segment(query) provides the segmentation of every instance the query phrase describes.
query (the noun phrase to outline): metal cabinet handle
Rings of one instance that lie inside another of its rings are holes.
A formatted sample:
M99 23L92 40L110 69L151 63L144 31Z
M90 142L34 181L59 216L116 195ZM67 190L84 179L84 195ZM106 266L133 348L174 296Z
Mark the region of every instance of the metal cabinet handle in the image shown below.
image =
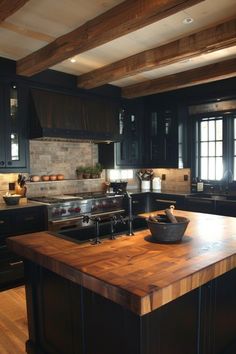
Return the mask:
M6 222L4 220L0 220L0 224L4 224Z
M132 203L135 204L139 204L139 201L135 200L133 200Z
M156 202L163 202L168 203L175 204L178 203L174 200L160 199L155 199Z
M23 261L15 261L17 262L12 262L8 264L11 266L16 266L23 263Z

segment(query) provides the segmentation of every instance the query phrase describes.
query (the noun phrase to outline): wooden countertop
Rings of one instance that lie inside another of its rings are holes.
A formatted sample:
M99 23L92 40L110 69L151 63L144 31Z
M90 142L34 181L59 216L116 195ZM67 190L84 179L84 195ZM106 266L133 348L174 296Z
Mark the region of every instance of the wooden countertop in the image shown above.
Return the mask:
M7 242L10 249L23 257L32 261L121 305L140 315L148 313L236 267L236 218L181 211L175 211L175 215L188 217L190 221L181 244L160 244L149 242L144 238L149 238L149 229L135 233L133 237L123 236L115 240L105 240L102 244L94 246L88 243L78 244L56 237L46 232L41 232L9 238Z

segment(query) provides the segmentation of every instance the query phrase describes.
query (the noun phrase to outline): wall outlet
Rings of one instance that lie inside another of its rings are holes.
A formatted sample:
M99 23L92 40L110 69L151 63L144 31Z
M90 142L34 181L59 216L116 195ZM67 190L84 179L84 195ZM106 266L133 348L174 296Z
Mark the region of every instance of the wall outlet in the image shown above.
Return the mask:
M166 180L166 174L162 174L162 175L161 179L164 180Z
M188 181L188 175L184 175L184 181Z

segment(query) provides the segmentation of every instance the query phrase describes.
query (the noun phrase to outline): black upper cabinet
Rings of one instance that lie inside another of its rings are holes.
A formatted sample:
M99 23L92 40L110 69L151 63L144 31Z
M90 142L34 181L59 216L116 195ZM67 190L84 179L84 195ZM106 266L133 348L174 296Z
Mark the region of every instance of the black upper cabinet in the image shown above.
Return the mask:
M147 114L146 121L145 148L146 148L145 159L145 165L148 165L150 167L171 167L175 168L178 167L178 125L177 108L175 105L169 104L164 105L159 103L151 102L147 101L146 104L148 107L146 114Z
M1 82L0 85L0 172L15 172L13 171L21 172L19 171L26 172L28 168L28 153L27 124L26 120L27 114L27 89L16 82Z
M143 114L144 110L143 103L141 99L132 100L126 101L121 110L119 117L119 131L120 141L116 145L116 165L122 167L138 167L142 165L143 159L142 140L143 128L142 130L143 122Z
M132 100L124 100L120 109L118 120L119 126L118 142L110 144L99 144L99 161L103 166L105 168L113 168L117 167L128 168L137 168L142 167L143 163L143 125L144 107L142 99L136 99Z

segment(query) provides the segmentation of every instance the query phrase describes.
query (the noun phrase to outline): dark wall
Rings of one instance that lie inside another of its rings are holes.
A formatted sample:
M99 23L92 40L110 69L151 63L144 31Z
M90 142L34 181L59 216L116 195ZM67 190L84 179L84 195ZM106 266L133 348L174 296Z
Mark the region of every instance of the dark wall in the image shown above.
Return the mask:
M54 90L58 90L62 92L74 94L91 94L91 96L105 96L109 97L118 98L121 96L121 88L111 85L104 85L100 87L93 89L89 90L79 89L77 86L77 76L49 69L42 72L31 77L17 76L16 73L16 62L12 60L4 58L0 58L0 77L12 77L12 80L19 78L23 82L31 86L45 88Z

